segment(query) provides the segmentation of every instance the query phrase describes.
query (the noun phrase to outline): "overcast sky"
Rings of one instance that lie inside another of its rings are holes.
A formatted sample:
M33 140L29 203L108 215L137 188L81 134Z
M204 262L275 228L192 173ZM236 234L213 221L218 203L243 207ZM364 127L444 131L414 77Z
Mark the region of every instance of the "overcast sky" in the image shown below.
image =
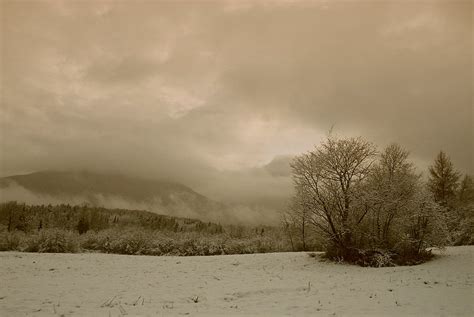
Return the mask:
M332 125L340 135L363 136L381 146L397 141L411 151L413 159L423 170L441 148L448 153L459 170L473 173L472 44L472 1L296 1L170 2L122 1L1 1L1 69L2 84L0 117L1 135L0 176L50 169L87 169L99 171L119 171L141 176L176 179L216 199L235 200L238 194L283 196L291 182L286 175L285 157L307 151L320 142Z

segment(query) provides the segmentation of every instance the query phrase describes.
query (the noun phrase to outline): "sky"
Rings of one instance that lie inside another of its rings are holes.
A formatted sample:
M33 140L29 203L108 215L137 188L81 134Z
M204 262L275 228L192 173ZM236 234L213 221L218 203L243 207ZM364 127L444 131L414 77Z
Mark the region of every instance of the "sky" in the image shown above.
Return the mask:
M462 173L473 173L472 39L472 1L438 1L256 1L8 1L1 1L1 38L0 177L44 170L86 170L121 173L150 178L166 178L181 182L214 199L231 202L272 200L286 197L292 189L288 163L290 157L310 150L324 138L330 129L341 136L362 136L382 148L395 141L410 151L412 159L423 172L441 149L446 152Z

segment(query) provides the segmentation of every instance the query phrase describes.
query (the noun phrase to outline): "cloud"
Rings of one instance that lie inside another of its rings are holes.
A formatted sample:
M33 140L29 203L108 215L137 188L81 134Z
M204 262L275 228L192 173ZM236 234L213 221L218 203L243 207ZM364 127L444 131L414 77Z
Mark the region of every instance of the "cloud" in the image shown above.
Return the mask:
M96 81L108 85L115 83L122 83L126 82L134 84L140 84L142 80L144 80L159 72L159 64L152 60L148 60L146 57L132 56L126 56L119 58L105 58L105 60L98 60L91 64L85 71L85 79L87 80Z
M3 176L45 169L84 169L114 171L180 181L216 199L250 202L284 198L290 194L291 183L282 156L293 155L312 149L333 125L338 133L345 135L362 135L382 146L395 141L405 145L422 167L426 166L441 148L448 152L459 170L472 173L472 57L471 2L443 1L401 3L397 2L289 1L250 2L243 6L238 2L84 2L44 1L32 3L7 1L2 4L2 95L0 113L0 171Z

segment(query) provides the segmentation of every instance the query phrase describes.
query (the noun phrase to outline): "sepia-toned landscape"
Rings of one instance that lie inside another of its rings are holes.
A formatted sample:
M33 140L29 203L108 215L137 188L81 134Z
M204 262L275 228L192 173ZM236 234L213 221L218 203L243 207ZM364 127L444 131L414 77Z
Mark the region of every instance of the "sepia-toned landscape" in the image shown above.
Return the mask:
M474 312L474 223L472 0L399 1L335 0L137 0L5 0L0 5L0 316L472 316Z

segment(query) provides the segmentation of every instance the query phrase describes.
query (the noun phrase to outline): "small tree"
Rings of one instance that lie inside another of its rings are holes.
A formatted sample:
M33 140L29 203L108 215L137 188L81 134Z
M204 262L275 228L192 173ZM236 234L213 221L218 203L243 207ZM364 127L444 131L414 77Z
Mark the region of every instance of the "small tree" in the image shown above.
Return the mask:
M293 251L300 250L307 251L309 246L309 240L311 236L310 228L312 219L311 216L311 211L308 204L304 201L306 197L302 196L301 187L297 192L296 196L292 199L288 208L283 214L282 219L286 234L288 235ZM314 247L314 242L310 244Z
M432 197L420 185L411 203L410 212L407 214L403 223L403 232L405 239L400 240L397 247L399 253L403 256L407 255L414 258L420 255L429 254L424 251L429 247L436 247L441 248L445 246L448 239L447 216L443 207L433 201Z
M447 208L456 196L456 191L460 175L455 169L449 157L442 151L440 151L435 160L433 165L429 167L429 174L428 187L434 197L435 201Z
M410 204L415 194L417 185L419 181L419 176L415 172L414 165L408 161L408 157L409 153L398 144L391 144L381 153L379 161L372 170L366 185L366 190L362 199L365 209L369 213L367 217L368 224L364 229L365 236L370 237L369 246L372 248L392 248L399 238L400 229L399 224L410 210L411 206Z
M455 219L453 228L451 228L451 240L454 245L470 245L474 244L474 183L472 177L468 175L465 175L460 183L460 184L457 196L457 201L454 209L455 211L454 215Z

